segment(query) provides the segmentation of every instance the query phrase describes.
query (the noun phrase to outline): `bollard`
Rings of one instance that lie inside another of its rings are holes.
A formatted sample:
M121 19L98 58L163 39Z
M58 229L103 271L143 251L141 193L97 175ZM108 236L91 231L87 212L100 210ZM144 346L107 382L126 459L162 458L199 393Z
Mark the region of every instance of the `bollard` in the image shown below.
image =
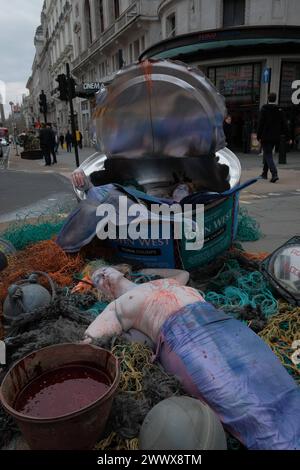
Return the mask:
M279 152L278 163L281 164L285 164L287 163L286 158L286 139L285 135L281 135L280 137Z

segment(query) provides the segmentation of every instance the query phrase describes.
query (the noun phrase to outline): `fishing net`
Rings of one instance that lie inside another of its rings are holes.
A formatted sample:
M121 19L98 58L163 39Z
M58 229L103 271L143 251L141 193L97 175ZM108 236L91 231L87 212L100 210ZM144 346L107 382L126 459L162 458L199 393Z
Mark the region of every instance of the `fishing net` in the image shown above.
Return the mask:
M257 241L262 237L262 233L258 222L251 216L249 214L246 208L241 207L239 208L238 223L238 227L236 240L244 242L249 241Z
M213 263L205 268L192 273L192 285L200 291L206 301L241 320L246 322L250 328L257 332L262 330L267 323L267 319L278 312L278 301L274 296L268 283L261 273L258 271L261 259L265 258L265 254L251 255L236 249L232 249Z
M291 357L294 351L292 347L292 342L300 339L300 307L294 307L284 302L280 302L279 307L279 314L271 318L267 325L259 334L259 335L271 348L285 367L288 372L293 376L296 381L300 384L300 364L297 365L292 362Z
M37 210L23 210L17 214L15 220L10 223L6 229L2 232L1 236L13 244L14 247L18 250L22 250L31 245L45 240L49 240L58 234L71 210L76 206L76 201L72 200L66 201L65 199L63 204L57 201L53 202L51 207L51 202L47 202L47 206L41 207Z
M137 439L141 425L146 415L153 406L165 398L178 394L183 394L182 388L176 379L166 374L160 366L151 362L153 352L145 346L135 343L130 343L122 337L116 337L106 341L100 340L94 343L110 350L119 358L121 370L121 380L119 389L107 427L103 442L99 445L104 448L133 449L137 447ZM13 363L33 351L50 345L62 343L73 343L82 340L84 332L94 317L82 309L88 309L96 300L92 294L82 294L71 295L69 289L62 289L58 294L54 302L49 306L29 314L20 315L7 332L6 344L7 348L7 367L1 372L0 381L2 381L5 373ZM12 420L0 408L0 448L6 445L18 432Z
M36 270L47 272L60 288L56 298L49 307L18 317L18 321L12 324L7 339L8 366L33 351L49 345L67 342L76 342L82 339L83 333L96 316L106 307L107 303L98 298L92 289L82 293L73 293L72 289L76 283L75 276L79 279L91 275L90 271L107 263L102 260L87 265L87 260L95 258L89 255L89 250L82 250L80 255L71 256L64 253L50 238L56 235L63 223L64 216L61 212L57 217L39 217L34 222L26 218L9 227L5 233L5 238L14 244L18 251L17 255L9 258L9 265L0 275L0 312L9 286L17 280ZM235 247L209 265L192 273L191 278L191 285L201 291L207 300L244 322L261 336L270 346L290 373L299 381L299 367L292 363L291 358L293 340L299 339L299 310L277 301L273 295L270 287L259 271L260 262L268 255L247 253ZM152 351L145 346L134 343L129 343L123 338L118 337L103 345L100 340L96 344L108 347L121 361L121 383L104 437L97 445L97 449L107 449L132 450L138 448L138 436L141 425L146 415L152 407L163 399L183 392L176 379L167 375L159 366L151 363ZM243 241L258 239L261 234L257 223L248 215L246 210L240 209L238 238ZM12 420L0 409L0 448L18 432ZM156 277L144 276L142 271L128 275L135 283L146 282ZM98 244L93 247L95 257L111 258L111 252L100 252ZM240 443L228 435L228 447L233 450L242 448Z

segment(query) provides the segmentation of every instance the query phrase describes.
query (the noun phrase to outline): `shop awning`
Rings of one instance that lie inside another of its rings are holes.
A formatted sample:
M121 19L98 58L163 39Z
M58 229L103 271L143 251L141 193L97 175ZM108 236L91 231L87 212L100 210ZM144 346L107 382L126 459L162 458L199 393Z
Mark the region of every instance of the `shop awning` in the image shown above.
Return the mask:
M252 55L261 52L267 53L272 52L279 53L285 49L290 53L299 52L300 38L300 27L268 26L264 27L256 27L234 28L222 30L211 30L203 32L197 32L179 36L162 41L154 45L148 49L140 56L140 60L151 58L154 59L177 59L189 61L195 59L208 59L212 56L215 57L220 56L236 55L238 51L242 54Z

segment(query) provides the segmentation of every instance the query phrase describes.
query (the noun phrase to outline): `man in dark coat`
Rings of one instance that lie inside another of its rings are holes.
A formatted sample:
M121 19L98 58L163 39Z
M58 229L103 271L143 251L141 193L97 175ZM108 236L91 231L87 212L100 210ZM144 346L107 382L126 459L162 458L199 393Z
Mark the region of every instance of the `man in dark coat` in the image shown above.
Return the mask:
M51 152L53 144L53 134L52 130L48 127L45 126L45 124L42 124L42 127L39 134L40 144L41 149L43 153L45 160L45 166L50 166L51 164Z
M69 130L68 129L66 136L65 135L65 139L67 146L67 150L68 152L72 152L72 149L73 137Z
M227 115L225 119L223 124L223 128L226 140L226 144L227 148L232 149L232 119L230 115Z
M257 136L258 141L261 142L263 153L263 172L261 176L264 180L268 178L268 170L270 170L272 177L270 181L274 183L279 180L277 169L273 159L273 151L274 147L279 146L280 140L280 136L282 135L286 136L286 140L288 140L288 128L286 119L283 110L275 104L278 96L274 93L270 93L268 97L268 103L261 108L258 125Z

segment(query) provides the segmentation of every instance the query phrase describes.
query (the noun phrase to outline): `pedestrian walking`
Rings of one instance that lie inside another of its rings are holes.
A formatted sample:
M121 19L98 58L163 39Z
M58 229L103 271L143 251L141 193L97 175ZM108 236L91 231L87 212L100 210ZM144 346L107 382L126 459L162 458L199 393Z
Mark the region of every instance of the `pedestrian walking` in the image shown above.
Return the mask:
M65 137L62 133L59 138L60 144L62 149L64 149L64 147Z
M51 124L49 123L48 122L47 127L49 130L49 138L51 143L50 154L51 156L52 154L52 165L57 164L56 151L56 139L55 132L53 129Z
M59 146L59 142L58 131L56 126L54 126L53 129L55 136L55 151L56 155L58 154Z
M279 180L278 171L273 158L273 149L279 146L281 136L284 135L288 141L288 125L283 110L276 104L277 97L276 93L270 93L268 97L268 104L263 106L260 112L258 124L257 137L258 141L261 143L263 152L263 171L261 175L262 179L268 179L268 171L270 171L272 176L270 181L274 183Z
M224 121L223 126L225 136L226 140L226 144L227 148L232 149L232 119L230 115L227 115Z
M67 146L67 150L68 152L72 152L72 147L73 139L72 135L68 129L66 136L65 135L65 139Z
M48 127L47 129L45 124L41 124L41 128L39 133L40 145L43 155L45 159L45 166L50 166L51 164L51 154L52 136L49 128Z
M83 136L80 130L79 133L79 148L82 149L83 145Z

